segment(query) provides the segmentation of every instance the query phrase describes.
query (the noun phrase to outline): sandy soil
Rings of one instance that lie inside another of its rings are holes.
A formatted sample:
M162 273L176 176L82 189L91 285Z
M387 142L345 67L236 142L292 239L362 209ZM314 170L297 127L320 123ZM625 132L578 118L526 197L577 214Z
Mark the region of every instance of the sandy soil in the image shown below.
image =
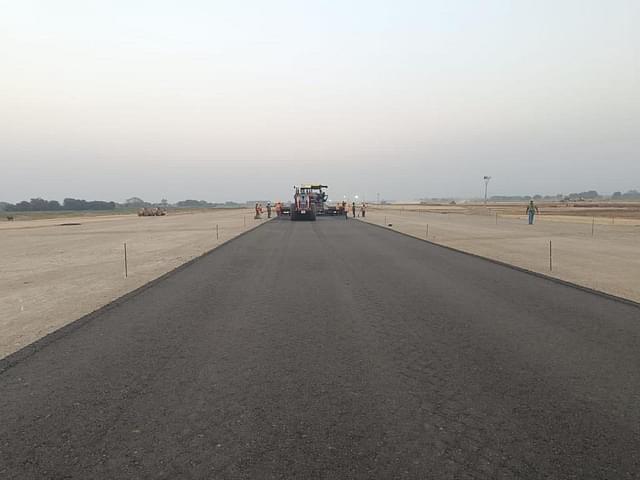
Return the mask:
M18 349L163 274L261 222L253 219L251 210L209 210L199 213L176 214L163 217L138 217L134 215L110 215L49 218L40 220L0 223L0 354L0 358ZM123 245L126 241L128 256L128 278L124 277ZM219 225L219 240L216 239L216 224ZM73 223L81 225L61 225Z
M535 225L529 227L525 216L506 211L501 213L482 207L448 209L444 206L437 212L433 208L405 207L370 207L365 220L378 224L392 224L393 229L458 249L505 262L608 293L640 302L640 219L630 213L626 218L590 217L572 215L565 209L562 215L552 215L543 213L537 216ZM552 247L552 266L549 261L549 241Z
M546 219L557 216L567 218L580 219L580 221L589 222L594 218L596 222L609 223L615 223L622 219L640 220L640 202L621 202L605 201L597 202L586 201L582 202L535 202ZM392 204L383 206L386 210L413 211L429 211L447 213L462 213L486 216L498 214L502 216L521 216L526 210L526 203L507 202L491 203L486 206L482 203L465 202L457 204L429 203L425 204L418 203L408 204Z

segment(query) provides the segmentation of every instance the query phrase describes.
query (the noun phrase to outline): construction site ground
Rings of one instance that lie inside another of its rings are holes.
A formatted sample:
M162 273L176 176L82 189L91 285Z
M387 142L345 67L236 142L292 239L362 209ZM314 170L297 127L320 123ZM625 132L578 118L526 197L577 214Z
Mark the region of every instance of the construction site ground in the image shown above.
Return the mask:
M257 224L250 209L244 210L211 210L142 218L135 215L84 215L0 223L0 358L63 326L209 250ZM607 204L576 207L562 204L540 204L541 212L533 226L527 225L522 204L475 205L415 205L370 206L365 220L380 225L392 224L392 229L458 249L494 259L636 301L640 301L640 204ZM124 278L124 242L128 249L128 278ZM549 241L552 242L552 271L549 262Z
M576 207L572 204L540 204L540 214L536 216L535 225L528 225L525 213L526 204L452 205L395 205L369 206L365 220L401 232L460 250L503 262L617 296L640 302L640 204L603 204Z
M162 217L139 217L135 214L123 215L88 215L55 217L0 223L0 359L45 335L137 288L260 223L249 209L221 209L196 212L175 213ZM125 278L124 259L124 243L127 247L128 278Z

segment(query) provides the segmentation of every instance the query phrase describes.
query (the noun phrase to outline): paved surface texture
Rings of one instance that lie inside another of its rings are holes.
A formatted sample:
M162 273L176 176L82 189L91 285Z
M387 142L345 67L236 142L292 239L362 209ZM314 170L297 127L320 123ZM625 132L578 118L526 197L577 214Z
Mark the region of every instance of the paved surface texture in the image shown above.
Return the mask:
M206 257L85 323L14 365L5 363L0 378L0 479L273 478L452 478L637 479L640 463L640 309L352 220L323 219L314 223L271 222L213 252Z

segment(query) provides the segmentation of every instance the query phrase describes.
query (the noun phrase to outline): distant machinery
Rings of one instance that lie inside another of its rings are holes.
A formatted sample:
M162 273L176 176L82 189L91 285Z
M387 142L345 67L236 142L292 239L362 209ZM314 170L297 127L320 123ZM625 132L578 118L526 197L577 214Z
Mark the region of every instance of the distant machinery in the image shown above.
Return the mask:
M149 216L165 216L167 213L166 209L158 207L143 207L145 208L141 208L138 212L138 216L144 217Z

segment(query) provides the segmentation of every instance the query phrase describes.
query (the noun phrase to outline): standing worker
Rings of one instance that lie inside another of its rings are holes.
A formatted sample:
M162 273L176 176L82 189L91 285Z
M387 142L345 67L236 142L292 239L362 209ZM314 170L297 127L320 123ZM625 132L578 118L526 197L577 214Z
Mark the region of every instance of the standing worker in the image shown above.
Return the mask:
M271 218L272 208L271 204L272 203L268 202L266 207L267 209L267 218L269 219Z
M261 209L259 203L256 203L255 206L255 219L260 219L261 217L260 212L261 214Z
M528 215L528 224L533 226L534 222L535 215L539 213L539 208L535 205L533 200L531 200L528 206L526 211Z
M361 206L361 214L362 218L365 218L366 208L366 204L363 202Z
M352 214L355 219L356 216L356 206L355 202L352 202Z

